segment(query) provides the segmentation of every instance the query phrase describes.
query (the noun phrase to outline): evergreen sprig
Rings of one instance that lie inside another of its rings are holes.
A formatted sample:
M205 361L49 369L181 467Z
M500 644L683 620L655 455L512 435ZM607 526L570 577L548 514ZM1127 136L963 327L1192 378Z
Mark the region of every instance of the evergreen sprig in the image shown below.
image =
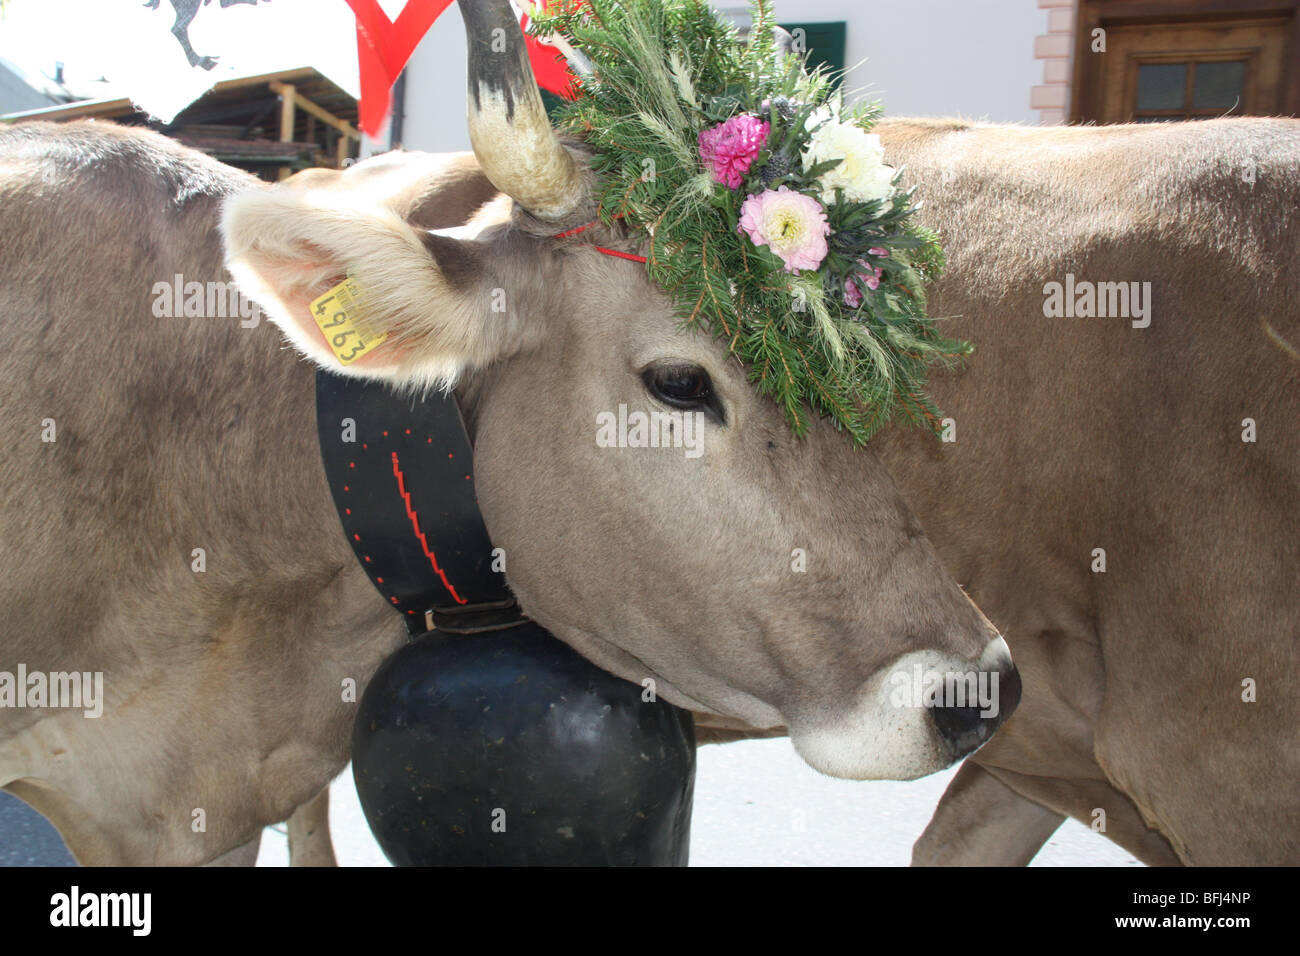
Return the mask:
M775 19L769 0L755 0L748 43L703 0L552 0L552 10L531 23L535 34L558 33L589 59L593 72L582 77L579 96L559 107L556 120L562 131L585 141L594 151L592 166L601 178L600 219L642 238L650 277L672 295L686 326L709 329L748 365L753 384L782 408L797 435L807 430L810 408L829 417L860 445L895 417L938 431L940 413L923 391L929 364L953 362L971 351L969 345L942 337L926 313L925 285L940 273L944 260L935 234L912 223L913 193L897 187L886 201L849 202L839 194L827 205L828 253L818 269L789 273L769 247L756 245L737 227L746 195L783 186L817 196L817 179L839 162L833 159L804 170L802 150L826 107L837 120L869 129L880 110L875 104L845 108L834 91L833 76L821 68L807 70L806 56L779 55L774 38ZM700 162L698 133L746 112L771 122L770 132L741 189L717 183ZM851 281L863 299L856 309L845 303L844 284ZM860 272L862 264L883 272L874 290Z

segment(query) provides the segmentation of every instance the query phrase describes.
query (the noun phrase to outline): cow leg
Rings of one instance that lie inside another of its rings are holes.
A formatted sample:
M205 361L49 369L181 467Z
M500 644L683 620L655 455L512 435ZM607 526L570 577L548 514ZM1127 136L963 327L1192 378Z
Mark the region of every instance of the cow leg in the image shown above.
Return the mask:
M204 864L203 867L255 867L259 852L262 836L260 832L257 836L243 845L231 850Z
M297 808L288 820L288 841L291 866L315 866L324 867L337 866L329 826L329 787L327 786L313 799Z
M913 848L912 866L965 865L1021 866L1028 863L1065 819L1063 815L1033 802L1018 794L974 762L966 761L948 786L928 826Z
M1184 863L1166 838L1158 831L1148 826L1139 809L1130 797L1110 784L1098 765L1096 775L1071 779L1031 776L1011 772L998 767L984 767L985 771L1027 801L1074 818L1088 827L1102 822L1105 826L1099 832L1149 866L1178 866Z

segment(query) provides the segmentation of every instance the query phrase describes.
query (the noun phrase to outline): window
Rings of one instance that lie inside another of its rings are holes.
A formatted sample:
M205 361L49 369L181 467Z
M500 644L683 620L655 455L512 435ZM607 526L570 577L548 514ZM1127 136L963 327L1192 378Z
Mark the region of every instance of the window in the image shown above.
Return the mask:
M1174 59L1136 58L1136 76L1132 111L1134 121L1147 122L1238 114L1245 112L1248 69L1251 65L1249 57L1221 60L1185 58Z
M1206 118L1228 115L1287 115L1295 113L1300 99L1300 67L1290 48L1300 48L1300 30L1294 0L1259 0L1259 10L1251 0L1225 4L1212 0L1153 1L1139 5L1109 0L1082 0L1076 48L1073 120L1104 123L1153 122ZM1093 30L1105 30L1106 51L1094 52ZM1181 19L1157 21L1162 10Z

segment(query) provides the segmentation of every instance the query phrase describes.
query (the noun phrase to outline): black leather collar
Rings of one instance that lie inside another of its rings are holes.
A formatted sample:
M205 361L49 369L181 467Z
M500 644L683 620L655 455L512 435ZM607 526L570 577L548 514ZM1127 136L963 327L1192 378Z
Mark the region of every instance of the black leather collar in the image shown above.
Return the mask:
M403 616L412 637L432 629L455 633L474 633L511 627L526 619L519 610L501 572L493 570L493 549L478 507L473 481L472 450L454 394L436 394L426 399L395 393L389 386L319 370L316 381L317 426L324 467L342 526L359 561L380 593Z

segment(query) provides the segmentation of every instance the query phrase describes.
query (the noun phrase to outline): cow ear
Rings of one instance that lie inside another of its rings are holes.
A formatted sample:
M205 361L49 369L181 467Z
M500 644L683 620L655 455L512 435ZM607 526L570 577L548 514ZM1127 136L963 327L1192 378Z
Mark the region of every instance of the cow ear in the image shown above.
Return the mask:
M227 266L244 293L262 306L295 347L321 365L346 374L435 387L449 387L466 367L487 364L505 353L514 334L511 314L490 314L484 265L488 260L485 247L476 240L416 231L383 205L330 192L261 187L249 190L228 199L222 220Z

